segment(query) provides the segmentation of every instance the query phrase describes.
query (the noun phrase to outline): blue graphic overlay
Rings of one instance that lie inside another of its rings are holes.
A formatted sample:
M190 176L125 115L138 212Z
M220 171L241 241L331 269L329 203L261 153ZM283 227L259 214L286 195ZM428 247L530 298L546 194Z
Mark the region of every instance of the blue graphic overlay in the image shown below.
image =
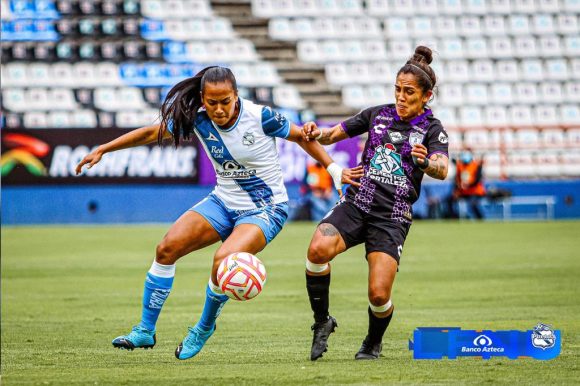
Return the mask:
M420 327L415 330L413 336L413 341L409 340L409 350L413 350L413 359L442 359L446 357L450 359L455 359L460 356L477 357L488 359L494 356L505 357L512 359L527 357L542 360L547 360L555 358L561 353L561 335L560 330L553 330L547 325L540 323L531 330L526 331L512 330L501 331L481 330L462 330L458 327Z

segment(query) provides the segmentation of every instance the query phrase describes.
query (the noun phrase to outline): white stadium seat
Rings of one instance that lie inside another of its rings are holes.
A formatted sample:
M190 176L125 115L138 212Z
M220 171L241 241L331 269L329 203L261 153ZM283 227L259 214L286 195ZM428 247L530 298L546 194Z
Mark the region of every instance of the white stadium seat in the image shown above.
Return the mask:
M505 171L508 177L513 178L527 178L536 176L537 168L534 162L534 156L532 151L521 150L517 152L509 152L507 155L507 162L506 166Z
M553 16L550 14L538 14L533 16L532 23L533 32L537 35L542 36L549 35L553 35L555 32L555 25Z
M465 103L473 105L487 105L490 101L488 97L488 90L486 84L476 83L465 84L465 94L464 92L466 98Z
M537 59L526 59L521 61L521 79L525 81L540 81L544 80L544 67L542 61Z
M552 105L537 105L534 110L534 119L537 125L546 128L558 125L559 119L557 111L556 106Z
M564 86L565 98L567 102L573 102L580 103L580 81L569 81L564 84Z
M555 178L560 177L562 173L560 159L560 155L559 151L555 150L542 150L534 153L534 163L536 166L536 174L538 177L551 178Z
M577 166L580 164L580 151L576 150L571 151L565 151L561 153L561 171L564 176L572 177L576 177L580 176L580 167Z
M273 88L273 101L276 105L284 108L297 109L297 110L304 109L306 105L295 86L289 85L281 85Z
M514 60L498 60L496 63L496 71L495 71L497 79L507 81L514 82L520 80L520 73L517 62Z
M462 36L481 36L483 31L482 30L481 20L478 16L474 15L467 15L459 18L459 31Z
M543 129L540 134L540 142L543 147L550 148L548 147L556 148L560 148L566 145L565 134L563 130L559 128L549 128L547 129ZM555 110L553 115L556 115Z
M538 50L535 38L528 36L519 36L514 39L514 55L519 58L532 58L538 56Z
M509 108L508 113L508 119L511 125L515 127L530 126L534 123L532 111L530 107L525 105L514 105Z
M561 57L563 53L562 45L559 37L552 35L550 36L543 36L539 38L539 51L542 57L546 58L551 57Z
M579 25L578 18L579 16L576 14L564 13L558 15L556 19L557 29L558 33L566 35L567 34L578 35L578 23Z
M558 59L550 59L545 61L546 74L546 78L550 80L559 80L563 81L568 79L569 75L568 71L567 62L564 58L560 58Z
M538 12L538 9L537 9L535 0L513 0L513 11L519 13L530 14L534 14Z
M72 121L70 112L66 111L52 111L47 114L47 120L49 127L54 128L69 128L74 127L74 122Z
M494 102L499 104L508 105L513 103L513 98L512 87L510 83L497 82L497 83L491 84L490 88L490 92L491 98Z
M435 19L435 29L437 37L454 37L458 35L458 30L457 25L456 18L447 16L440 16Z
M530 24L528 16L520 14L512 15L508 16L509 24L509 34L518 36L521 35L529 36L531 32Z
M460 125L464 127L480 127L484 126L484 119L482 111L480 107L474 106L463 106L459 108Z
M520 103L533 104L537 103L539 99L537 87L535 83L525 82L521 82L514 85L514 96L516 100Z
M562 123L566 125L580 125L580 106L577 104L564 104L559 107L561 119Z
M486 82L493 82L496 78L495 73L495 69L492 60L477 60L473 61L470 67L470 71L475 81Z
M390 5L389 4L389 0L366 0L366 10L368 15L381 16L386 16L392 14Z
M489 56L487 41L484 37L479 37L477 38L470 38L466 39L465 47L466 49L466 57L473 59L487 59Z
M507 35L506 25L504 17L497 15L486 15L483 20L483 33L487 36L503 36Z
M73 110L77 109L77 103L76 103L72 89L64 88L55 88L49 90L47 96L50 107L46 110Z
M21 86L26 86L28 83L28 65L24 63L16 62L4 64L0 66L1 70L1 75L0 79L2 82L2 87Z
M34 111L32 112L28 112L24 114L23 121L24 126L28 128L49 128L47 116L46 112L40 112Z
M442 14L449 15L459 15L463 14L462 0L442 0L440 4L440 10Z
M484 114L485 114L484 119L485 125L489 127L504 127L509 124L507 111L506 107L494 105L495 106L486 106Z
M489 3L489 12L494 14L507 15L511 14L512 8L511 10L511 5L510 0L490 0Z
M564 101L564 97L561 85L555 82L543 82L539 84L539 95L540 99L543 103L550 104L558 104Z
M465 0L465 9L466 13L470 14L479 15L485 15L487 12L487 1L485 0Z

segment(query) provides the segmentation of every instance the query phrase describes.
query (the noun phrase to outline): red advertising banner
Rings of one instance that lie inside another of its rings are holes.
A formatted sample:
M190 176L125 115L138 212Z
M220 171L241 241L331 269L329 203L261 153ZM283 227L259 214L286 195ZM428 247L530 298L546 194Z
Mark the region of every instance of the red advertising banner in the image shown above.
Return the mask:
M169 143L161 147L155 144L126 149L106 154L99 163L89 170L85 168L81 176L76 176L75 171L76 165L95 147L129 131L121 129L76 129L16 130L2 129L1 134L1 152L0 167L3 185L64 184L123 183L127 184L152 183L197 183L199 179L199 150L197 138L187 142L182 142L177 149Z

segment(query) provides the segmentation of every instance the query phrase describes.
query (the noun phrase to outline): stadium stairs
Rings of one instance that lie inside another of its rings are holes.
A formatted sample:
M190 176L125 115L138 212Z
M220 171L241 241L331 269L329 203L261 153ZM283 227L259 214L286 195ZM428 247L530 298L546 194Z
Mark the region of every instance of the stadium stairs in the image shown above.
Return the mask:
M229 19L234 29L241 37L252 41L258 53L267 61L274 64L285 83L293 85L298 89L302 97L319 121L332 123L337 122L357 112L357 110L346 106L342 103L341 90L328 84L325 75L324 65L304 63L298 59L296 48L296 42L273 41L268 34L268 19L256 18L252 13L250 0L211 0L211 5L215 14Z

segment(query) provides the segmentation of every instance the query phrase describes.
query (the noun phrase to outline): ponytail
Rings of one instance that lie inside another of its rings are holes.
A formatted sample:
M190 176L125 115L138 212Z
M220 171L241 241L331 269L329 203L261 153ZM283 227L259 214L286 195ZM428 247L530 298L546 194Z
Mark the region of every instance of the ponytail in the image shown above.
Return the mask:
M170 127L175 146L178 146L181 138L188 140L191 136L194 129L198 111L203 104L201 96L206 82L215 83L229 81L232 85L233 89L237 91L237 86L235 78L232 72L227 68L216 66L211 66L203 69L194 76L181 81L171 88L166 97L161 107L161 128L158 134L158 143L161 144L165 132Z

